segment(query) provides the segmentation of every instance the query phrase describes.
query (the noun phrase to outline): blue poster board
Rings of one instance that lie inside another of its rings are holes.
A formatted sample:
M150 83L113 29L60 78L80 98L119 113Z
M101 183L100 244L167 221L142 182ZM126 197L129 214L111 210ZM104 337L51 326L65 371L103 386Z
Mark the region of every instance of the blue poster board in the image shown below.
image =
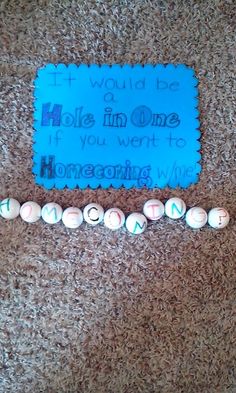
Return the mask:
M109 187L141 188L186 187L197 182L201 168L199 163L200 155L197 81L193 69L184 65L133 65L111 65L79 65L49 64L39 70L35 79L34 144L34 163L33 170L37 184L49 189L54 188L60 189L64 188Z

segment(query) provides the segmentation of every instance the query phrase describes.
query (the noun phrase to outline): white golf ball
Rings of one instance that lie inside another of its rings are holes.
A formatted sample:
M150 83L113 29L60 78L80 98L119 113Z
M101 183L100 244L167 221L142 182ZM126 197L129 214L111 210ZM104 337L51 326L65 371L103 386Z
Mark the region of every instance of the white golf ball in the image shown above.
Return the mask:
M41 216L41 207L35 202L31 201L27 201L21 206L20 211L20 215L22 219L26 222L31 223L33 223L39 220Z
M123 212L123 211L118 208L114 207L107 210L104 215L104 225L108 228L112 230L116 230L120 228L124 225L125 221L125 216Z
M91 203L86 206L85 207L83 211L84 220L89 224L94 226L98 224L103 220L104 216L104 210L102 206L96 203Z
M220 207L216 207L216 208L211 209L208 214L208 222L210 226L216 229L220 229L225 227L228 225L230 218L229 214L226 209Z
M16 199L12 198L6 198L0 202L0 215L4 218L8 220L10 220L15 218L19 215L20 211L20 204Z
M73 229L77 228L82 224L83 220L83 214L81 210L79 208L75 207L67 207L69 208L65 209L62 215L62 221L66 227Z
M159 220L164 214L164 210L165 212L164 206L162 202L156 199L147 200L143 207L143 212L146 217L150 220L154 221Z
M144 232L147 226L147 219L144 215L140 213L134 212L129 215L126 220L126 227L129 232L133 234L140 234Z
M207 214L205 210L203 208L199 207L193 207L189 209L186 214L186 221L187 223L191 228L198 229L204 226L207 222Z
M165 204L165 214L170 218L174 219L178 219L182 217L185 214L186 210L186 206L185 202L181 199L176 197L172 198L170 198Z
M52 202L51 202L49 203L48 203L43 206L41 214L44 221L49 224L55 224L61 220L62 216L62 209L60 205L56 203Z

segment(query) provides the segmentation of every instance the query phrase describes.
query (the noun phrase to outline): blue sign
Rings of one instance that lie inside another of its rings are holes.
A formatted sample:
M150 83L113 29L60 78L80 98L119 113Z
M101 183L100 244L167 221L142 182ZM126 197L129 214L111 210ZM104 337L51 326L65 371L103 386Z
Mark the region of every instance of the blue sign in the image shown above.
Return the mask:
M60 189L64 188L109 187L141 188L186 187L197 182L201 168L199 163L200 157L197 80L192 69L184 65L133 65L101 65L79 65L49 64L39 70L35 81L34 144L34 163L33 170L37 183L49 189L54 188Z

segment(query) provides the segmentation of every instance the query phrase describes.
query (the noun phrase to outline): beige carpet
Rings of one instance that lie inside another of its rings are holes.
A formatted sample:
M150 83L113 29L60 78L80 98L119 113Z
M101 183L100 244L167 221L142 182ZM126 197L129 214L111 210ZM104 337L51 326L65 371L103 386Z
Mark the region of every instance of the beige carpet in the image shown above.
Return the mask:
M1 46L0 57L0 198L13 195L21 202L32 199L42 204L54 200L64 207L72 205L83 206L90 201L99 202L106 208L116 205L126 212L141 209L146 198L155 197L163 200L173 195L182 196L188 206L198 203L206 209L219 205L225 206L234 217L235 211L235 95L236 49L235 45L236 5L234 0L183 1L119 0L101 1L37 0L0 0L0 34ZM235 269L235 224L232 217L230 225L222 233L206 228L200 231L189 230L183 221L174 222L164 218L159 224L151 224L143 236L132 237L123 230L113 234L101 225L95 229L85 225L80 229L70 232L61 225L49 226L40 221L34 225L25 224L19 218L13 222L0 221L0 393L24 393L29 392L66 393L232 393L236 392ZM194 67L199 79L202 143L202 172L199 184L187 190L121 191L110 190L84 191L47 191L36 186L31 172L32 160L32 103L33 81L37 67L49 62L142 63L183 62Z

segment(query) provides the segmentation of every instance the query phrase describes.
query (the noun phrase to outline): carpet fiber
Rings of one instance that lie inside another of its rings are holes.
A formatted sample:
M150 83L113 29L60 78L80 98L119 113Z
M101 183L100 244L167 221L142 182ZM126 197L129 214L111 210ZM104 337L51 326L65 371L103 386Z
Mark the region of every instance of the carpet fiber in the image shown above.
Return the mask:
M0 221L0 393L24 393L29 392L66 393L227 393L236 393L235 347L235 280L235 185L235 44L236 5L234 0L165 1L131 0L84 1L54 0L1 0L0 5L0 84L0 197L13 196L21 202L34 200L41 204L54 200L64 207L73 205L82 206L91 201L99 202L106 208L116 205L126 212L142 209L144 201L153 196L162 200L174 195L182 197L189 206L199 204L206 209L221 205L228 209L232 217L230 224L225 230L217 231L206 228L197 232L187 228L183 220L175 222L165 218L158 223L151 224L142 236L133 237L124 230L112 233L101 225L95 229L86 225L75 231L66 230L61 224L50 226L41 221L31 226L17 219L12 222ZM125 190L47 191L35 185L31 171L32 163L32 141L33 81L37 68L49 62L101 63L184 63L194 67L199 80L202 157L202 171L199 183L186 190Z

